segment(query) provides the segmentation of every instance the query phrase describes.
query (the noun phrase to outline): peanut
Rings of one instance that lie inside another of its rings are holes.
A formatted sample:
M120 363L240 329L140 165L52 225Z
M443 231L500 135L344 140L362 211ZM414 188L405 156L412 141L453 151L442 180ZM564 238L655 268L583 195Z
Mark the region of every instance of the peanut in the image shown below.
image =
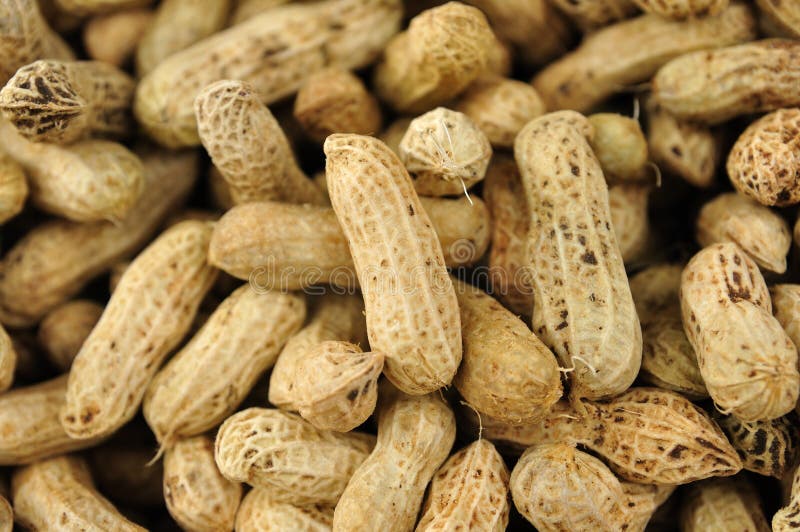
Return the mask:
M529 123L519 134L515 143L515 154L530 210L530 227L527 240L528 262L533 271L534 305L532 322L534 332L559 358L562 365L576 368L571 374L573 398L600 398L622 392L630 386L639 371L642 347L640 326L630 293L621 255L611 224L607 189L600 166L588 142L593 128L586 118L571 110L545 115Z
M660 166L662 170L673 173L685 180L695 187L707 188L713 184L715 173L722 156L721 139L717 131L709 129L708 127L677 119L657 105L652 98L647 102L648 133L647 137L649 152L654 162Z
M450 384L461 360L461 327L456 298L435 230L416 193L411 179L400 161L386 145L371 137L335 134L326 139L324 150L327 157L326 174L331 201L348 242L365 301L367 328L371 347L386 354L384 374L402 390L419 396ZM387 283L394 284L394 289L387 288Z
M377 99L369 92L360 79L348 71L340 68L332 68L317 72L308 78L298 92L294 105L294 115L309 137L320 144L332 133L374 134L381 129L382 119L380 108Z
M625 183L612 186L608 189L609 205L612 228L617 240L621 258L626 265L641 258L647 249L651 236L648 212L648 207L650 190L648 186L634 183Z
M682 265L663 263L651 266L631 277L629 283L632 295L640 321L644 325L658 318L671 308L680 304L679 294L681 282Z
M21 166L9 156L0 150L0 223L1 225L21 212L24 206L29 191L25 174Z
M200 302L216 277L216 271L206 263L206 252L211 232L210 223L187 221L168 229L137 257L123 275L100 320L84 343L71 368L66 403L61 413L62 424L69 435L78 439L110 434L132 418L138 409L148 385L164 358L181 340L191 324Z
M95 276L104 272L117 262L139 250L151 237L168 213L188 195L196 179L198 159L194 153L156 150L142 155L145 184L144 191L125 219L117 225L105 222L87 224L64 221L47 222L31 230L7 252L0 264L0 321L16 327L34 324L51 310L76 294Z
M703 247L727 241L735 243L762 268L778 273L786 272L786 258L793 239L788 225L784 219L769 209L744 196L734 193L727 193L720 195L703 206L697 220L697 241Z
M145 8L135 8L113 13L95 16L86 23L83 30L83 42L88 55L91 59L108 63L117 67L121 67L132 57L154 16L153 11Z
M421 195L434 196L459 195L483 179L492 154L490 142L478 126L465 114L440 107L412 120L399 146L399 157L412 177L416 191Z
M319 429L347 432L364 423L375 409L377 398L377 381L382 371L385 357L381 352L363 352L357 345L340 341L326 341L310 349L303 358L297 361L295 368L296 373L292 380L294 385L292 395L300 415Z
M225 530L232 530L242 495L242 485L228 480L218 471L214 458L214 441L205 435L192 438L180 440L170 449L166 451L164 462L164 492L169 512L182 528L199 532Z
M648 160L648 148L646 139L637 120L614 113L597 113L587 117L594 129L594 134L590 140L590 144L600 164L606 179L610 183L641 180Z
M65 13L82 16L83 15L102 13L121 10L126 8L144 6L152 3L152 0L55 0L56 6Z
M155 69L163 60L175 53L181 51L218 31L224 27L232 0L207 0L200 2L189 0L164 0L159 5L151 22L142 36L136 51L135 63L137 74L143 76Z
M311 321L287 342L276 362L270 377L269 390L269 403L284 409L293 409L294 399L293 392L296 386L295 379L298 375L297 364L306 357L307 353L316 346L328 341L343 341L355 344L366 344L366 327L363 315L363 301L359 295L340 295L333 293L327 293L318 300Z
M239 412L228 418L219 429L215 445L215 457L217 465L224 476L233 481L246 482L255 487L269 490L273 501L295 504L324 504L335 505L357 467L367 458L374 444L374 436L354 432L345 434L317 429L298 416L273 409L251 408Z
M378 530L389 532L409 530L413 528L422 504L426 486L449 454L455 438L455 419L451 410L436 394L410 396L386 386L380 390L381 401L378 416L378 439L374 450L352 475L335 509L333 523L333 531L358 530Z
M12 532L14 517L11 505L5 496L0 495L0 531L5 532Z
M108 443L91 450L89 462L93 476L102 493L108 496L115 502L125 506L143 509L151 509L164 507L164 493L162 488L163 470L161 462L149 464L152 459L153 452L150 445L130 445L124 439L126 435L113 439Z
M230 19L230 25L236 25L254 16L285 4L292 2L294 0L238 0L232 13Z
M792 414L774 420L745 423L739 420L734 416L726 416L717 413L714 417L736 450L742 461L744 469L764 475L781 479L789 470L793 466L798 455L798 446L800 439L795 429L796 419Z
M17 353L11 338L2 326L0 326L0 394L10 388L13 382L18 359Z
M772 304L772 310L775 317L779 322L796 347L800 344L800 320L797 319L800 314L800 285L794 284L778 284L770 287L770 292Z
M295 506L290 504L274 501L268 489L253 488L243 499L236 516L235 528L236 532L268 532L282 530L301 532L329 532L332 526L333 516L333 508L322 506Z
M782 416L794 408L800 389L800 376L797 369L798 357L796 348L772 314L772 306L766 284L755 263L735 243L723 243L710 246L697 253L683 271L681 285L682 316L685 332L697 355L700 371L710 395L721 412L734 415L743 421L769 420Z
M772 0L755 0L760 12L767 18L767 20L788 36L796 38L800 37L800 11L795 3L791 2L783 2Z
M418 532L440 530L478 529L498 532L505 531L508 525L509 511L508 495L509 487L509 472L501 456L490 442L483 440L478 440L452 455L439 469L434 476L425 502L420 520L416 528Z
M736 190L764 205L786 206L800 202L800 186L797 185L795 176L800 172L800 140L800 108L778 110L763 117L751 124L738 139L728 155L727 170L731 181ZM800 47L797 55L800 59Z
M627 18L637 13L637 7L634 0L554 0L553 4L575 22L578 27L587 32Z
M328 0L306 5L287 5L262 13L240 24L206 38L164 60L141 80L135 96L134 112L147 133L160 143L172 147L196 145L199 141L193 108L193 101L201 89L220 79L238 79L252 85L264 103L269 104L297 91L309 75L328 66L350 69L365 66L374 60L387 41L398 29L401 16L401 2L397 0Z
M697 17L713 16L727 8L730 0L633 0L637 6L647 13L652 13L660 16L679 20L688 18Z
M57 307L47 314L39 325L37 336L38 341L51 363L61 371L69 371L73 361L84 342L102 315L103 307L95 302L87 300L74 300Z
M531 120L545 113L544 104L535 89L528 84L516 80L499 77L491 77L474 82L458 100L455 110L467 115L486 136L494 148L512 148L517 133Z
M679 119L690 120L709 125L715 125L740 115L800 105L800 92L797 88L800 77L800 43L786 39L767 39L759 41L711 50L688 53L665 64L653 78L652 85L653 97L658 104Z
M486 67L475 83L483 79L495 77L508 77L511 73L513 65L512 51L509 45L495 36L488 54Z
M378 96L399 112L420 113L441 105L463 92L485 70L495 37L484 15L477 9L458 2L449 2L443 5L427 10L413 18L407 31L401 33L391 39L386 46L382 60L376 68L374 83Z
M800 467L797 467L793 475L793 480L791 486L791 498L788 504L777 511L772 520L772 528L773 532L787 532L796 528L796 518L800 510Z
M199 135L214 164L228 184L234 202L238 204L266 200L281 200L289 202L323 204L321 193L302 171L297 164L288 141L276 119L260 101L253 87L242 82L222 80L205 87L197 96L194 105Z
M21 469L16 470L12 479L12 486L15 518L20 525L35 530L52 530L57 522L59 530L112 530L124 532L146 530L128 520L107 500L95 489L88 467L81 458L70 456L62 456L38 462Z
M194 436L214 427L235 411L260 376L273 365L283 345L302 326L305 316L305 305L301 296L276 292L260 293L247 284L236 290L218 306L199 331L156 375L148 387L143 406L145 418L162 447L169 448L177 437Z
M679 519L681 532L699 532L713 530L751 530L757 532L767 532L771 529L761 509L758 495L744 477L735 479L711 479L690 487L683 498L684 502Z
M700 50L744 42L755 38L756 24L750 9L744 4L734 4L717 16L681 21L673 21L654 15L644 15L603 28L586 38L578 48L545 68L533 80L534 86L543 98L548 110L567 109L586 111L627 86L648 80L663 65L671 59L695 50Z
M560 376L554 355L528 328L524 322L505 309L494 299L480 290L456 279L455 284L461 318L463 345L463 359L453 383L465 400L478 411L510 423L531 422L543 417L562 394Z

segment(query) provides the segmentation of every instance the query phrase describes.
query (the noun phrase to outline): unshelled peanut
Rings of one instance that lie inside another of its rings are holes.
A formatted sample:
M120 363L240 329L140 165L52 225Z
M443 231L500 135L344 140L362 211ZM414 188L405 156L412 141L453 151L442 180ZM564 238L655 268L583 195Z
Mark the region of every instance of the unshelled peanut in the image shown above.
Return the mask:
M772 532L787 532L796 529L797 521L797 516L800 515L800 467L797 467L793 475L793 480L791 486L791 497L789 503L784 507L777 511L773 517L772 522Z
M794 2L784 2L773 0L756 0L756 4L761 12L780 32L792 37L796 38L800 37L800 8Z
M25 174L21 166L4 152L0 151L0 224L4 223L18 214L23 208L28 195L29 190Z
M797 418L792 414L774 420L745 423L739 420L734 416L726 416L718 413L713 417L728 437L742 461L744 469L780 479L784 477L795 463L800 447L800 437L795 429Z
M590 141L593 150L599 161L605 177L609 183L633 181L642 179L648 159L648 148L646 139L637 120L616 113L597 113L587 117L593 127L594 133Z
M37 335L38 341L51 363L61 371L68 371L84 342L102 315L103 306L90 300L76 300L61 305L46 315L40 324Z
M10 388L13 382L17 364L18 356L11 338L3 327L0 325L0 394Z
M54 0L55 5L63 12L80 16L90 14L107 12L150 4L153 0Z
M637 6L646 12L669 18L678 19L684 19L692 17L702 17L717 14L729 6L729 0L633 0Z
M800 311L800 285L796 284L778 284L770 287L770 292L772 304L772 312L796 347L800 344Z
M123 67L136 51L146 30L153 20L153 10L145 8L134 8L108 14L98 15L90 19L83 28L83 43L89 57L97 61L101 61L117 67Z
M553 4L570 18L584 31L588 32L627 18L637 13L637 7L633 0L553 0Z
M625 264L633 263L642 257L650 243L651 235L648 211L650 187L644 184L632 183L623 183L609 187L608 194L612 228L616 238L621 258Z
M268 489L253 488L243 499L236 516L235 528L236 532L269 532L279 530L289 530L299 532L331 532L333 518L333 508L319 505L303 506L298 506L273 500Z
M734 479L711 479L690 487L684 497L679 521L681 532L701 532L713 530L751 530L755 532L768 532L770 527L764 515L757 493L744 477Z
M0 531L5 532L13 532L14 517L13 510L11 505L4 495L0 495Z

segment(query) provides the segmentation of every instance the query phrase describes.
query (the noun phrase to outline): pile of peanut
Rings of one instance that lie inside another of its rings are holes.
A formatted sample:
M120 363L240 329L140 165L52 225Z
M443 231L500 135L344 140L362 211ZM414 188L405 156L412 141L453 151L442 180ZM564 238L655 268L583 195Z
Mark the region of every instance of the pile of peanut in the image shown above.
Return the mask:
M0 531L325 531L777 531L800 530L800 372L800 220L794 225L800 200L800 1L781 0L0 0Z

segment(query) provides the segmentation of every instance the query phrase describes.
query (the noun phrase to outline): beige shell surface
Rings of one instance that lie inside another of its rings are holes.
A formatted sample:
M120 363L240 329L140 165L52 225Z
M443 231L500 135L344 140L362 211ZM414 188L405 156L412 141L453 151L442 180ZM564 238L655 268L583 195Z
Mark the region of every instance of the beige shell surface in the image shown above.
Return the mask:
M649 199L651 191L649 186L635 183L624 183L609 187L608 191L611 222L623 262L627 264L640 259L645 253L650 242L651 233L648 213Z
M800 187L796 182L800 167L800 108L777 110L753 122L738 139L729 153L726 167L732 184L741 193L765 205L785 206L800 203ZM797 55L800 59L800 47Z
M1 225L21 212L24 206L29 193L29 188L25 174L22 166L2 151L0 151L0 223Z
M69 435L77 439L110 434L131 419L138 409L148 385L166 356L182 339L187 332L202 299L215 280L217 272L205 259L212 226L208 222L185 221L167 230L137 257L123 275L98 323L83 345L71 368L66 402L61 414L62 424Z
M145 394L143 408L145 418L161 445L168 448L176 437L196 435L211 429L232 414L266 370L273 365L285 343L303 324L306 313L303 295L277 292L262 292L246 283L237 289L220 304L190 341L155 375Z
M679 20L688 18L697 17L712 16L717 14L729 6L729 0L633 0L643 11L665 17Z
M742 461L744 469L764 475L782 479L795 464L800 448L800 437L797 433L796 428L797 418L793 413L774 420L745 423L739 420L734 416L726 416L718 413L713 416L737 451Z
M632 16L639 12L634 0L553 0L553 4L575 22L577 26L587 33Z
M58 9L68 14L81 16L112 11L151 4L153 0L53 0Z
M254 488L243 498L236 516L235 528L236 532L271 532L279 530L289 530L297 532L331 532L333 517L333 508L319 505L299 506L275 501L268 489Z
M654 77L652 83L653 98L658 104L678 118L695 121L710 125L718 124L740 115L773 110L800 104L800 91L798 85L800 66L800 42L786 39L768 39L749 43L723 47L713 50L688 53L671 61L662 67Z
M518 136L515 145L515 155L530 209L530 228L527 241L528 265L533 270L534 305L532 323L534 332L558 356L562 366L576 368L570 375L573 396L596 399L622 392L630 386L639 370L642 348L641 331L620 252L611 224L607 187L599 164L588 142L592 134L592 126L584 116L571 111L562 111L545 115L529 123Z
M460 195L484 178L492 153L491 145L485 133L466 114L443 107L439 107L412 120L399 146L399 156L414 181L414 185L418 194L430 196Z
M83 28L83 43L88 56L93 60L105 62L117 67L123 67L135 53L144 34L154 17L153 9L145 8L133 8L127 10L94 16L87 21Z
M171 449L166 451L164 458L164 496L168 510L174 519L186 530L202 532L213 532L221 530L232 530L242 496L242 486L237 482L231 482L220 474L214 459L214 442L208 435L179 440Z
M711 479L690 487L683 500L679 521L681 530L685 532L701 532L711 530L751 530L755 532L768 532L770 528L762 509L758 494L745 478L735 479Z
M0 325L0 393L4 392L11 387L14 379L18 359L18 355L12 340L4 328Z
M374 446L374 436L353 432L346 434L318 429L298 416L275 409L250 408L241 411L228 418L219 429L215 445L215 459L220 471L228 479L247 483L255 487L269 490L275 501L297 504L320 504L335 505L354 472L367 457Z
M37 334L37 340L42 347L51 363L63 371L68 371L84 342L102 315L104 307L94 301L86 300L73 300L57 307L47 314L40 324Z
M632 295L640 320L643 325L655 318L661 316L664 311L680 302L680 289L683 266L679 264L659 263L649 267L632 276L629 283Z
M384 374L405 392L421 395L449 385L461 360L460 320L457 301L434 228L414 189L412 181L399 159L385 144L371 137L338 134L330 136L325 144L327 181L332 204L348 242L365 301L367 328L372 349L386 353Z
M685 331L696 353L700 370L709 393L720 411L732 414L744 421L768 420L782 416L794 408L800 391L800 375L797 370L798 351L779 323L772 315L772 305L767 287L755 263L734 242L710 245L694 256L682 273L681 294L682 317Z
M770 292L772 303L772 310L775 317L779 322L796 347L800 344L800 302L800 285L794 284L778 284L770 287Z
M682 21L673 21L654 15L644 15L606 27L592 34L575 50L549 65L539 73L533 81L534 86L543 98L549 110L566 109L586 111L607 98L631 85L648 80L660 67L671 59L693 51L746 42L756 37L756 23L752 13L746 5L734 4L715 17L707 17Z
M792 236L788 223L777 213L749 198L735 193L723 193L704 205L699 214L697 221L697 241L703 247L727 241L734 242L762 268L778 273L786 272L786 258L792 242Z
M648 145L639 123L636 119L614 113L596 113L587 117L593 127L594 133L590 141L593 150L599 161L605 177L610 184L641 180L648 160Z
M800 6L793 2L784 2L773 0L756 0L756 4L762 14L782 32L796 38L800 36Z
M482 439L470 444L454 454L441 466L433 478L416 531L423 532L454 530L481 530L499 532L505 531L508 525L509 507L509 472L501 456L490 442Z
M552 405L560 398L562 391L559 369L554 355L530 330L525 323L507 310L488 294L461 281L454 280L461 316L463 347L462 363L454 380L454 384L466 402L478 411L510 423L529 422L545 416Z

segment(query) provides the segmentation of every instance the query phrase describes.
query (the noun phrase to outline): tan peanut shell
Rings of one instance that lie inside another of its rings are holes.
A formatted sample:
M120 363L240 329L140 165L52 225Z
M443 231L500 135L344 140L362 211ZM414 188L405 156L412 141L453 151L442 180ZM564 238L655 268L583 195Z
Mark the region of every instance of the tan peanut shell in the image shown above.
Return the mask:
M84 342L101 317L104 307L94 301L86 300L75 300L59 306L47 314L40 324L37 334L38 343L43 349L49 361L61 371L68 371Z
M153 0L54 0L56 7L61 11L70 14L79 16L116 11L133 7L137 7L151 4Z
M292 2L294 0L239 0L234 2L235 6L230 17L230 25L238 24L254 16L279 6Z
M718 166L722 157L721 140L719 132L708 127L676 118L649 99L646 107L648 123L647 139L650 156L661 170L678 176L694 186L704 188L711 186Z
M713 417L725 433L741 459L745 470L752 471L762 475L774 477L781 480L790 470L797 460L800 440L795 427L797 422L796 416L792 414L773 420L747 423L740 421L734 416L726 416L718 413Z
M169 447L176 437L197 435L216 426L233 413L265 370L273 365L283 345L302 325L305 318L305 304L302 297L296 294L276 292L262 292L245 283L222 302L190 341L155 375L145 394L143 408L145 418L162 447Z
M215 457L217 465L224 476L231 480L245 482L255 487L269 490L274 501L295 504L322 504L335 505L357 467L366 459L373 447L374 436L353 432L347 434L317 429L299 416L274 409L250 408L241 411L228 418L219 429L215 445Z
M45 211L79 222L88 222L104 220L119 222L128 214L142 193L144 186L142 163L138 157L120 144L102 140L87 140L65 147L44 143L33 143L21 137L10 123L0 119L0 142L8 155L24 168L30 188L30 197L34 204Z
M145 531L145 529L128 520L106 499L95 488L88 467L82 459L74 456L65 455L40 461L15 471L12 480L12 486L15 518L18 524L33 530L48 530L56 528L63 530L113 530L124 532Z
M640 259L646 250L651 236L648 212L650 189L647 185L632 183L622 183L608 188L609 204L612 226L623 262L627 264Z
M289 143L279 124L267 107L259 101L259 96L253 87L240 81L221 80L203 88L198 95L194 104L198 133L215 166L227 182L234 202L238 204L259 201L273 200L300 203L324 204L320 191L298 166Z
M61 426L59 420L59 412L64 403L68 376L63 376L26 387L20 387L0 395L0 430L4 434L0 444L0 465L17 465L29 463L45 458L89 447L97 443L98 439L78 440L70 438Z
M357 287L358 281L347 241L333 209L307 205L297 206L274 202L261 202L237 206L224 215L216 225L209 250L209 259L212 264L237 278L254 282L261 289L298 289L318 284L331 284L343 287ZM468 266L478 261L485 253L491 238L489 214L484 203L476 197L462 199L420 198L423 208L429 216L438 235L446 265L450 267Z
M148 134L162 144L171 147L197 145L199 140L192 102L203 87L221 79L238 79L252 85L266 105L297 92L309 75L325 67L360 68L375 60L390 37L398 30L402 10L400 0L328 0L319 3L286 5L260 14L242 23L208 37L160 62L157 67L142 79L137 89L134 107L135 115Z
M586 32L603 27L618 21L626 19L638 12L635 0L553 0L553 4L575 22L577 26Z
M677 118L694 121L709 125L715 125L740 115L773 110L800 104L800 92L797 88L800 77L800 43L786 39L768 39L748 43L730 46L713 50L688 53L671 61L662 67L654 77L652 83L653 97L658 104Z
M397 111L417 114L443 104L463 92L486 68L495 37L483 13L477 9L458 2L450 2L423 12L412 19L407 30L392 38L388 43L375 73L374 87L379 97L388 103Z
M800 344L800 312L800 285L796 284L778 284L770 287L770 292L772 304L772 312L796 347Z
M681 20L687 18L711 16L716 15L729 6L729 0L633 0L637 6L645 12L668 18Z
M510 76L513 66L513 51L511 45L496 37L496 34L488 55L486 67L475 83L483 79L494 77L500 77L502 78Z
M531 120L545 113L544 103L534 88L529 84L511 79L499 77L489 77L475 82L466 90L457 103L455 110L467 115L486 136L494 148L512 148L517 133Z
M50 28L42 14L37 0L1 0L0 5L0 61L0 84L3 85L13 76L17 69L38 59L47 58L62 60L74 60L75 54L59 35Z
M165 217L187 197L196 179L198 160L196 153L157 151L142 154L145 184L144 191L125 219L117 225L108 222L80 223L65 221L52 221L33 228L6 253L0 264L0 322L14 326L23 326L35 323L50 311L79 292L91 279L109 269L115 263L139 250L151 237Z
M411 123L412 118L406 117L400 117L393 122L377 137L382 141L396 154L399 156L400 151L399 148L400 143Z
M379 352L363 352L359 346L344 341L326 341L308 350L305 356L296 363L292 394L298 411L303 418L319 429L347 432L363 424L375 409L377 400L377 382L383 368L385 356Z
M242 495L242 486L237 482L231 482L220 474L214 459L214 442L209 436L199 436L180 440L171 448L167 450L164 457L164 495L169 513L184 529L202 532L213 532L221 530L232 530Z
M528 64L540 65L566 52L572 43L572 30L569 21L548 0L467 0L467 2L479 8L485 13L498 37L512 44L518 57Z
M756 0L756 4L763 15L781 32L795 38L800 37L800 6L793 2L782 2L778 0Z
M792 476L791 491L791 496L787 505L777 511L774 515L771 523L773 532L788 532L797 528L797 519L800 514L800 468L796 468Z
M639 370L642 349L641 332L618 245L611 223L607 189L601 168L588 142L592 135L592 126L586 118L571 110L544 115L532 121L520 132L515 143L515 154L530 210L530 228L527 241L528 265L533 271L534 304L532 323L534 332L559 358L562 365L575 368L571 375L573 396L596 399L622 392L630 386Z
M309 137L320 144L332 133L352 133L373 135L380 131L382 123L382 116L378 101L367 89L358 77L346 70L338 68L331 68L313 74L299 90L294 105L294 115Z
M94 60L105 62L117 67L123 67L136 51L142 37L153 19L154 14L151 9L143 8L135 8L127 10L95 16L88 20L83 29L83 43L89 57Z
M434 476L425 502L420 520L415 530L419 532L428 532L448 530L481 530L499 532L505 531L508 525L509 513L509 472L502 458L493 445L486 440L478 440L452 455L439 469Z
M726 193L718 196L703 206L697 220L697 241L703 247L727 241L734 242L762 268L778 273L786 272L786 259L792 240L790 229L786 221L778 214L747 197L734 193Z
M231 0L207 0L200 2L189 0L164 0L158 6L151 22L142 36L136 51L135 61L137 74L143 76L150 72L169 56L188 47L222 29L228 16Z
M362 346L366 345L366 326L363 314L364 305L361 296L357 294L339 294L327 292L317 300L311 319L308 324L291 338L287 342L274 365L270 378L268 397L270 403L283 409L295 409L293 392L297 375L297 364L306 357L307 353L320 344L331 341L340 341Z
M268 532L280 530L289 530L299 532L330 532L333 519L333 508L319 505L305 506L296 506L288 503L278 502L273 499L268 489L254 488L243 498L236 516L235 528L236 532Z
M68 144L90 136L119 137L125 136L130 132L132 124L130 112L135 84L130 76L113 65L98 61L69 61L39 60L19 69L0 91L0 110L7 120L12 123L23 137L35 142L50 142L60 144Z
M483 179L492 154L491 146L489 140L482 130L465 114L442 107L439 107L412 120L399 146L399 156L414 181L414 186L418 194L429 196L459 195Z
M720 411L734 415L743 421L769 420L782 416L794 408L800 389L797 349L773 315L769 292L756 264L734 243L713 244L696 254L683 271L681 286L682 318L686 334L696 353L700 370L709 393Z
M800 187L796 182L800 167L800 139L800 108L779 109L754 122L743 132L729 153L726 167L732 184L736 190L764 205L786 206L800 202ZM800 62L800 46L796 52Z
M628 86L648 80L660 67L671 59L693 51L745 42L755 37L756 23L749 8L742 4L734 4L716 16L674 22L655 15L644 15L603 28L587 37L577 49L549 65L536 76L533 83L549 110L573 109L584 113L613 94L622 91Z
M12 532L13 528L14 520L13 510L11 505L5 495L0 495L0 531L5 532Z
M758 495L746 478L712 479L691 486L685 494L679 518L681 532L700 532L712 530L746 530L756 532L770 532L770 527L763 513Z
M594 130L590 143L606 178L609 183L633 181L640 180L643 176L645 167L648 161L648 148L647 143L638 121L632 118L614 113L597 113L587 117Z
M378 530L396 532L412 529L422 505L426 487L449 454L455 438L455 419L449 407L436 393L422 396L410 396L386 386L380 389L377 444L372 452L353 474L335 509L333 524L333 531L360 530Z
M559 369L554 355L528 328L524 322L502 307L500 303L479 289L456 279L454 281L461 317L463 348L463 361L453 382L466 402L473 408L492 417L511 423L530 422L543 418L562 393Z
M160 508L164 506L163 477L163 465L161 461L150 463L153 459L153 449L149 444L127 444L124 440L125 434L111 439L108 443L93 448L89 453L89 463L93 478L100 491L118 504L139 509Z
M77 439L111 434L134 416L152 379L166 355L180 342L191 324L200 302L213 283L218 272L206 262L206 252L212 228L207 222L187 221L171 227L139 254L126 271L112 295L100 320L83 345L71 368L66 403L61 414L62 424L69 435Z
M386 353L384 374L404 392L421 395L450 384L461 360L460 318L455 294L445 266L442 249L433 226L416 193L411 179L397 156L379 140L371 137L335 134L326 139L324 150L327 157L326 175L332 204L349 245L365 302L368 335L372 349Z
M0 394L10 388L13 382L18 360L18 355L12 340L4 328L0 325Z
M683 266L678 264L660 263L651 266L632 276L629 283L632 295L640 321L644 325L662 316L666 311L680 303L680 295L681 275Z
M0 224L4 223L18 214L23 208L28 195L29 190L25 174L21 166L8 155L0 150Z

